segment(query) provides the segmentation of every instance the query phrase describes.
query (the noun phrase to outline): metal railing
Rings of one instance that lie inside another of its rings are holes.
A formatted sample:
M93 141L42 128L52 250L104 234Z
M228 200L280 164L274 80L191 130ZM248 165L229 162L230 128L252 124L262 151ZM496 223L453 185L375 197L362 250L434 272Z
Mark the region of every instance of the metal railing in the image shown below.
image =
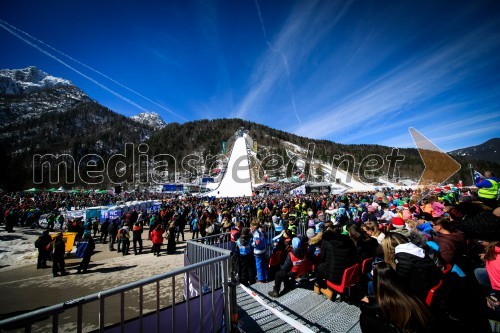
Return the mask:
M229 250L231 242L226 240L229 234L220 234L187 241L186 248L186 253L190 264L196 264L219 257L224 254L227 255L231 255L231 251ZM232 273L232 260L227 260L224 265L216 267L213 272L202 269L195 269L194 272L205 282L204 289L216 289L223 288L222 282L224 281L224 269L227 269L228 273ZM210 274L215 274L215 279L211 284L205 283L210 280ZM223 266L227 264L227 268Z
M221 233L196 239L188 240L186 252L191 263L198 262L211 258L217 253L230 254L232 250L231 248L230 233ZM198 248L197 246L201 244L211 245L210 249L217 252L204 251L201 249L207 247Z
M230 233L223 233L186 241L187 242L186 253L190 264L195 264L209 261L221 255L228 256L226 260L220 265L211 270L195 269L194 271L200 279L199 286L203 292L211 290L223 288L224 292L224 311L225 316L226 332L230 332L232 323L232 319L237 311L236 306L236 286L234 282L233 261L233 254L231 248L232 244L230 240ZM213 281L210 285L203 283L203 281ZM215 279L210 280L212 274Z
M270 257L273 253L273 239L276 235L278 233L276 233L272 223L271 221L266 228L265 234L266 240L266 253L267 257ZM297 222L296 223L297 231L297 235L300 235L305 236L308 228L308 223L306 219L304 218L299 218Z
M182 320L176 312L176 303L185 301L187 333L196 328L201 332L209 331L208 327L204 327L204 312L209 311L212 315L212 326L210 331L214 332L221 328L216 326L214 292L222 287L224 307L224 324L223 331L231 332L231 319L235 310L235 291L231 289L232 259L231 252L225 248L216 246L227 242L220 242L213 245L204 244L220 234L202 239L188 241L187 248L190 265L173 271L147 278L110 289L16 316L0 321L0 331L23 328L26 333L35 330L58 332L59 329L83 332L83 328L103 332L118 325L120 332L125 332L126 327L125 309L130 320L139 320L139 332L150 331L144 328L143 319L146 315L155 315L156 332L176 332L176 321ZM160 282L169 283L171 302L169 306L171 314L170 322L166 323L160 319L160 312L168 307L160 303L166 303L166 299L160 299ZM191 318L190 296L192 292L191 273L195 273L198 277L198 287L194 292L199 297L199 318ZM97 308L97 323L95 327L89 322L88 314L84 323L85 310L93 313ZM106 308L106 301L119 294L119 304L118 309L114 306ZM211 293L211 305L206 310L201 297ZM125 295L132 292L132 300L139 303L131 304L125 302ZM145 315L144 310L146 302L149 305L154 304L154 310ZM186 294L180 295L178 286L182 284L180 277L184 283L183 289ZM106 320L106 315L117 317L117 311L120 315L114 321ZM152 296L145 292L145 288L152 289ZM72 309L76 309L76 318L73 313ZM64 319L60 319L64 312ZM134 293L138 293L137 299ZM133 307L138 305L138 309Z

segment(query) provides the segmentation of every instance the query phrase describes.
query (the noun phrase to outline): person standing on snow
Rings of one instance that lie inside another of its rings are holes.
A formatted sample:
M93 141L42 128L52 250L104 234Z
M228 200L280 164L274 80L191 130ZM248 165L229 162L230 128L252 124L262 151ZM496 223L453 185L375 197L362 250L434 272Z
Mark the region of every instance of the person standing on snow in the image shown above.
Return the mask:
M100 229L100 242L101 244L105 244L108 236L108 232L109 226L110 225L109 218L106 218L104 222L101 224Z
M176 250L176 238L175 240L176 227L174 222L171 222L169 226L168 233L167 252L167 254L174 254Z
M123 256L127 255L129 254L130 242L130 229L128 225L124 225L119 231L119 235L121 243L122 248L122 252ZM120 245L119 243L118 247Z
M160 253L161 247L163 243L163 234L165 231L162 226L162 224L158 224L151 233L150 237L153 244L152 249L153 254L160 257Z
M95 243L90 231L85 231L83 237L78 244L77 255L79 251L81 251L80 255L82 256L82 260L77 271L78 274L87 272L88 266L90 262L91 256L93 255L95 248Z
M109 250L111 251L115 251L114 245L116 240L118 230L116 222L116 220L112 220L109 225L108 229L109 239Z
M44 268L48 268L46 262L50 254L49 252L52 239L50 235L49 234L49 230L44 230L43 232L35 242L35 246L38 250L37 269Z
M65 270L65 258L64 260L65 252L65 244L62 233L58 233L55 238L53 245L53 263L52 272L54 277L59 276L59 271L61 274L61 276L67 275L70 273Z
M134 254L137 255L138 253L141 254L143 249L142 237L143 229L139 222L135 222L132 232L133 232L133 246ZM137 249L137 245L139 245L139 249Z
M94 221L92 222L93 236L94 237L98 236L97 235L98 230L99 232L99 222L98 218L94 218Z

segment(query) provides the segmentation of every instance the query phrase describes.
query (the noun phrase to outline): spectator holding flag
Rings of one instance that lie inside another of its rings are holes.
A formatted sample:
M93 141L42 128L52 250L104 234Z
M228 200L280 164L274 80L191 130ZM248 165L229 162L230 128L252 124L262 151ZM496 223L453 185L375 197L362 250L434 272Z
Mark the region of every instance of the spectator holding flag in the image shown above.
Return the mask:
M494 209L498 206L498 196L499 184L500 180L490 171L485 171L484 177L478 172L474 170L475 185L478 189L478 196L481 201L486 205Z

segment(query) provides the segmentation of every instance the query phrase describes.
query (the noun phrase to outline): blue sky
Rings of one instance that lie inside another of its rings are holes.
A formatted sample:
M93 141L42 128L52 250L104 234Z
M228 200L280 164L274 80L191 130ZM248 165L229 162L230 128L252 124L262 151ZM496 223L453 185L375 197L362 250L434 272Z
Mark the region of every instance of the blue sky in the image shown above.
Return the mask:
M372 143L401 147L415 147L407 128L414 127L445 151L478 144L500 135L500 1L278 1L229 0L225 1L21 1L3 0L0 5L0 68L22 68L33 65L52 75L69 79L97 101L115 111L130 116L147 110L159 113L168 122L183 122L197 119L238 117L304 136L344 143Z

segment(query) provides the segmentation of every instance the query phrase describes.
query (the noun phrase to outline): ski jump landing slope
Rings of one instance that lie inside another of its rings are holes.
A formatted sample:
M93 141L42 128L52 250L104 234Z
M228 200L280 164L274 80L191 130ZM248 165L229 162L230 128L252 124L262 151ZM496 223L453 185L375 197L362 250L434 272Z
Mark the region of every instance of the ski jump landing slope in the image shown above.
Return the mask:
M222 180L217 188L210 192L204 193L203 196L226 197L241 197L246 196L248 197L252 195L252 189L249 160L244 136L236 139L233 147L226 171Z

